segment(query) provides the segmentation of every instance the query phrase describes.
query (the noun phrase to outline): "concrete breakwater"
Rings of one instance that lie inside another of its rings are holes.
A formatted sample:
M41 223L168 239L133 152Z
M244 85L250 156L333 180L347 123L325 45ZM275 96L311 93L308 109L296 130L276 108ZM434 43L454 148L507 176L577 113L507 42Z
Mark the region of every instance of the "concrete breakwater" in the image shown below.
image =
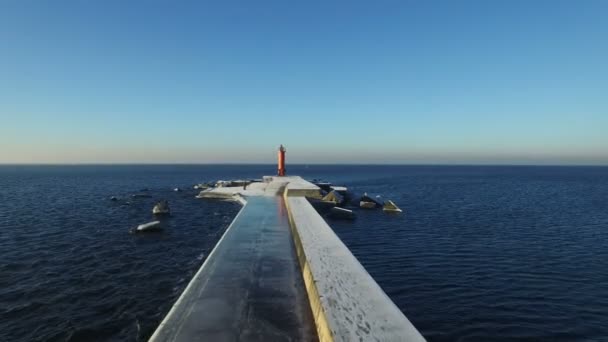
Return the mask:
M205 198L236 199L245 205L149 341L191 341L204 340L225 341L248 340L313 340L317 338L321 341L424 341L423 337L383 291L310 204L306 197L320 198L321 192L317 186L299 177L264 177L263 181L240 187L222 187L205 190L198 196Z

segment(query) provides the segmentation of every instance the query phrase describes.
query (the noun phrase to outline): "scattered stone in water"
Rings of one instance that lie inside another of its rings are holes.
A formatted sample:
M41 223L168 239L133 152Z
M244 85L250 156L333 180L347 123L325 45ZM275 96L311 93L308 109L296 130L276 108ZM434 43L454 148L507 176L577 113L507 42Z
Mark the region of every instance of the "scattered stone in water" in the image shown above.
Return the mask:
M155 215L169 215L170 213L170 208L167 200L162 200L157 203L153 208L152 213Z
M162 230L161 222L159 221L153 221L143 224L139 225L133 232L135 233L148 232L157 232Z

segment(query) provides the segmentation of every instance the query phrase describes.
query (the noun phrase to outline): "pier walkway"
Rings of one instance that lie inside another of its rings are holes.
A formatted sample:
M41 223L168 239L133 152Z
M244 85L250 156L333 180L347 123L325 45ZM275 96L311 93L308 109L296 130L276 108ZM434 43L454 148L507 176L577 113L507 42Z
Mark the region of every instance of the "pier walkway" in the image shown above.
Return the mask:
M246 203L206 261L153 335L150 341L312 341L317 339L313 318L296 256L284 201L281 196L256 196L247 198Z
M377 284L308 201L306 197L321 198L322 194L319 187L296 176L277 177L265 176L262 182L255 182L245 186L218 187L202 191L197 197L239 200L245 205L195 276L151 338L151 342L178 341L319 341L326 342L375 341L424 342L424 338Z

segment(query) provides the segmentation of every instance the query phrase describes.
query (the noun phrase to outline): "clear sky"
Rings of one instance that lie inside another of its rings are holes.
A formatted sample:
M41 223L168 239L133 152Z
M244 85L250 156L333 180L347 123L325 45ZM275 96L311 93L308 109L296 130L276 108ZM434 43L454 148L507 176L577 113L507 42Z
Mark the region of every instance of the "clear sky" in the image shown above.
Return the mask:
M505 1L192 1L64 1L0 0L0 163L160 163L275 162L277 145L286 144L290 163L427 163L608 164L608 1Z

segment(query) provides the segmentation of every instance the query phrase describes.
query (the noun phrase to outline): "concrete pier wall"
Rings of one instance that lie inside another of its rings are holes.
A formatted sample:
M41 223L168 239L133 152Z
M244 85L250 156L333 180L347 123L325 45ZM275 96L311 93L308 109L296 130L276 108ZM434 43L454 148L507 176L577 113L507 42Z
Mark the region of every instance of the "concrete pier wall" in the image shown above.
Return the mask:
M298 257L320 341L426 341L423 337L400 310L384 292L306 199L299 196L289 196L286 191L285 198Z
M373 279L308 201L305 196L318 198L321 194L319 187L296 176L284 177L269 176L262 182L253 183L246 187L224 187L201 191L199 197L239 200L244 206L149 341L247 341L251 340L286 341L314 340L318 337L320 341L425 341L422 336Z

